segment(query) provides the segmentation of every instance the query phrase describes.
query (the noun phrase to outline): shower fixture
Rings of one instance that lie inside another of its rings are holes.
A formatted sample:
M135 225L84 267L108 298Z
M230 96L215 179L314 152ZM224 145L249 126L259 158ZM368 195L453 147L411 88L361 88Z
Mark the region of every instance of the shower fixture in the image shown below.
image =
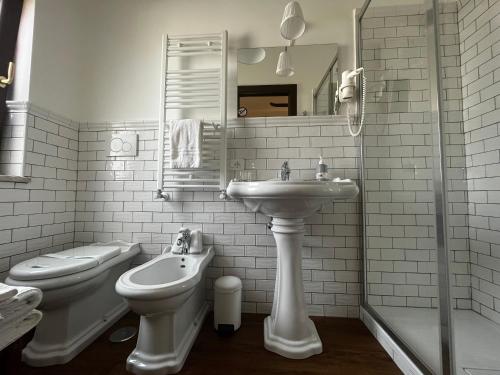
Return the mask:
M290 77L294 75L295 73L294 69L292 65L290 55L286 47L285 46L285 50L281 52L279 56L276 70L276 74L279 76L286 77Z
M285 7L285 8L280 26L280 31L281 35L284 39L289 41L290 46L294 45L295 40L302 36L305 30L306 26L303 16L302 10L299 3L295 1L290 1ZM276 71L277 76L288 77L294 76L295 72L292 66L291 59L286 46L284 51L280 53L278 60Z
M302 10L299 3L295 1L290 1L285 7L284 13L282 19L280 27L280 32L283 38L292 42L302 36L305 30L306 26L303 16Z

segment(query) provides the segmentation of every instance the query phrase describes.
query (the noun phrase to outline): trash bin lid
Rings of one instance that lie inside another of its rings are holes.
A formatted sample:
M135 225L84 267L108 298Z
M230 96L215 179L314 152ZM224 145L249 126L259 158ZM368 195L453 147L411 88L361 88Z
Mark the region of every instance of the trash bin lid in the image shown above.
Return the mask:
M215 282L215 291L221 293L232 293L236 291L238 291L242 289L242 284L241 280L237 277L233 276L225 276L218 278Z

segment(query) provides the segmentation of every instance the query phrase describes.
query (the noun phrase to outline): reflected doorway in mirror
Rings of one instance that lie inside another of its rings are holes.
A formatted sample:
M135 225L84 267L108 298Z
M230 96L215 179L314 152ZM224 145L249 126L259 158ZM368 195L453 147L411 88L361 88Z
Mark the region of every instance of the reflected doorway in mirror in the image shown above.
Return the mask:
M285 84L287 85L267 85L245 86L238 86L238 117L265 117L288 116L297 116L297 85Z

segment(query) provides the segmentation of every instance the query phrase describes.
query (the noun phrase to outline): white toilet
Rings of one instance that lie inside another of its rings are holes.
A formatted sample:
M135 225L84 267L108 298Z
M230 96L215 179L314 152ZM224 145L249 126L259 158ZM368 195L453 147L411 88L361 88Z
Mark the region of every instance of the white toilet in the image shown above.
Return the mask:
M106 243L99 243L43 255L20 263L11 268L5 283L14 286L32 286L42 290L43 296L39 309L43 312L43 317L37 328L33 339L23 351L23 361L33 366L46 366L68 362L128 311L128 306L114 290L115 283L119 276L129 269L134 256L140 252L139 244L120 241Z
M141 316L137 346L127 359L127 370L137 374L159 375L170 374L180 371L198 334L209 306L205 298L204 271L214 256L214 251L212 246L198 254L175 254L167 252L146 263L127 272L120 277L116 284L116 291L127 300L129 308Z

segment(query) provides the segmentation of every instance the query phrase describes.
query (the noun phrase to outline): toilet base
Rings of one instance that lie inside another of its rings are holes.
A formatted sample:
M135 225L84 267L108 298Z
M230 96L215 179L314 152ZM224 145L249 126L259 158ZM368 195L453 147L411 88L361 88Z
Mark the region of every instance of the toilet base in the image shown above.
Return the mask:
M22 361L31 366L37 367L48 366L67 363L80 353L80 352L101 335L112 325L122 317L129 311L127 304L123 302L110 311L100 320L96 321L91 325L87 327L76 336L69 342L64 341L59 344L46 345L43 341L37 340L37 332L34 338L22 351Z
M206 301L186 328L182 337L176 337L175 326L176 318L185 319L182 311L158 314L151 316L141 316L141 321L139 331L139 335L136 347L127 359L126 369L131 372L137 375L158 375L175 374L181 370L188 355L201 329L205 317L209 310L209 304ZM189 306L189 300L184 306Z

